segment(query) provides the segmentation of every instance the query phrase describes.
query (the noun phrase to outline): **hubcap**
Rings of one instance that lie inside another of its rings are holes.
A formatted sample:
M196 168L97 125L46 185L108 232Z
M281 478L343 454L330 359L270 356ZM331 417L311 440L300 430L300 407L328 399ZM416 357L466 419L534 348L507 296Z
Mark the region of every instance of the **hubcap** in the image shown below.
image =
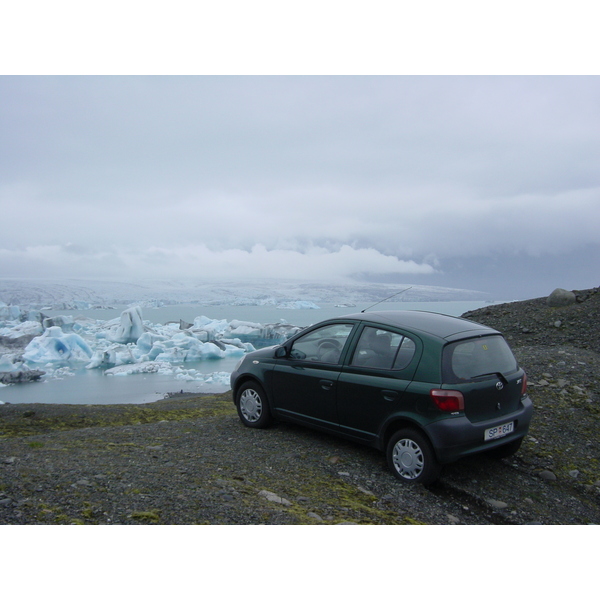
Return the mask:
M262 413L262 402L259 394L254 389L247 389L242 394L240 398L240 410L245 419L249 422L257 422Z
M396 469L401 476L406 479L416 479L423 471L425 463L423 453L419 445L411 439L402 439L395 444L393 454L393 463Z

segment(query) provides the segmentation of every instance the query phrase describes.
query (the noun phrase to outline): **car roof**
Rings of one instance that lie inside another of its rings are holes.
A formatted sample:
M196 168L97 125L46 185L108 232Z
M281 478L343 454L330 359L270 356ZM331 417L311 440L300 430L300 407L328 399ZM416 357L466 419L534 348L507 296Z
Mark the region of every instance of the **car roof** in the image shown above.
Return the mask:
M464 319L427 311L408 310L404 311L382 311L364 312L347 315L341 318L356 319L391 326L410 329L445 339L452 337L456 338L496 333L497 331L489 327Z

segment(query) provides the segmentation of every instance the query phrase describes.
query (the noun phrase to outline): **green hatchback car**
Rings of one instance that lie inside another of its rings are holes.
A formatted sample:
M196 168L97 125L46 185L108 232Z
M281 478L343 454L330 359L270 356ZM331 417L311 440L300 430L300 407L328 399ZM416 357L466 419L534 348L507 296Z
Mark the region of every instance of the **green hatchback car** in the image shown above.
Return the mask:
M303 330L282 344L248 353L236 366L231 375L231 386L239 417L245 426L257 428L267 427L275 419L304 425L372 446L384 452L389 466L396 477L403 482L430 484L438 478L443 465L475 453L485 452L500 458L510 456L518 450L528 430L533 411L532 403L527 394L527 380L504 338L498 331L468 320L422 311L381 311L354 314L321 322Z

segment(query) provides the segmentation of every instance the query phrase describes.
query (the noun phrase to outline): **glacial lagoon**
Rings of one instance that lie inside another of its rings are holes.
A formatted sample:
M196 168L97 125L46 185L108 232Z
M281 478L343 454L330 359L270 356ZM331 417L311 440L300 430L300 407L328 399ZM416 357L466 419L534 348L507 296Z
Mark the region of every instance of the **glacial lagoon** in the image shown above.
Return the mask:
M170 393L219 393L229 389L229 376L240 356L226 356L222 358L212 358L173 365L171 372L135 373L110 376L105 375L103 369L70 368L57 369L51 377L45 377L41 381L0 387L0 402L17 403L115 404L134 404L152 402L163 398ZM320 304L318 309L306 308L283 309L272 306L231 306L223 305L207 306L178 304L154 308L143 308L143 320L152 323L183 322L192 323L196 317L205 316L211 319L231 321L235 320L266 324L276 324L283 321L289 324L304 327L325 319L360 311L369 306L344 306L329 304ZM446 302L386 302L372 309L399 310L424 310L457 316L485 305L484 301L450 301ZM125 307L115 307L111 309L44 311L47 316L85 316L97 320L108 321L119 317Z

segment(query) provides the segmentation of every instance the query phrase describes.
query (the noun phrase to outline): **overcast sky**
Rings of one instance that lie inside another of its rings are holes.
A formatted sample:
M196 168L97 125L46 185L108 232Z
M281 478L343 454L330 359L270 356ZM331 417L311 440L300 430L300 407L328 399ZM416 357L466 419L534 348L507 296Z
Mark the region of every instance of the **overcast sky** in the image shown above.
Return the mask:
M351 278L456 287L486 291L506 299L546 295L556 287L579 289L600 285L600 77L308 76L59 77L1 76L0 81L0 277L148 278L277 277L314 279Z

